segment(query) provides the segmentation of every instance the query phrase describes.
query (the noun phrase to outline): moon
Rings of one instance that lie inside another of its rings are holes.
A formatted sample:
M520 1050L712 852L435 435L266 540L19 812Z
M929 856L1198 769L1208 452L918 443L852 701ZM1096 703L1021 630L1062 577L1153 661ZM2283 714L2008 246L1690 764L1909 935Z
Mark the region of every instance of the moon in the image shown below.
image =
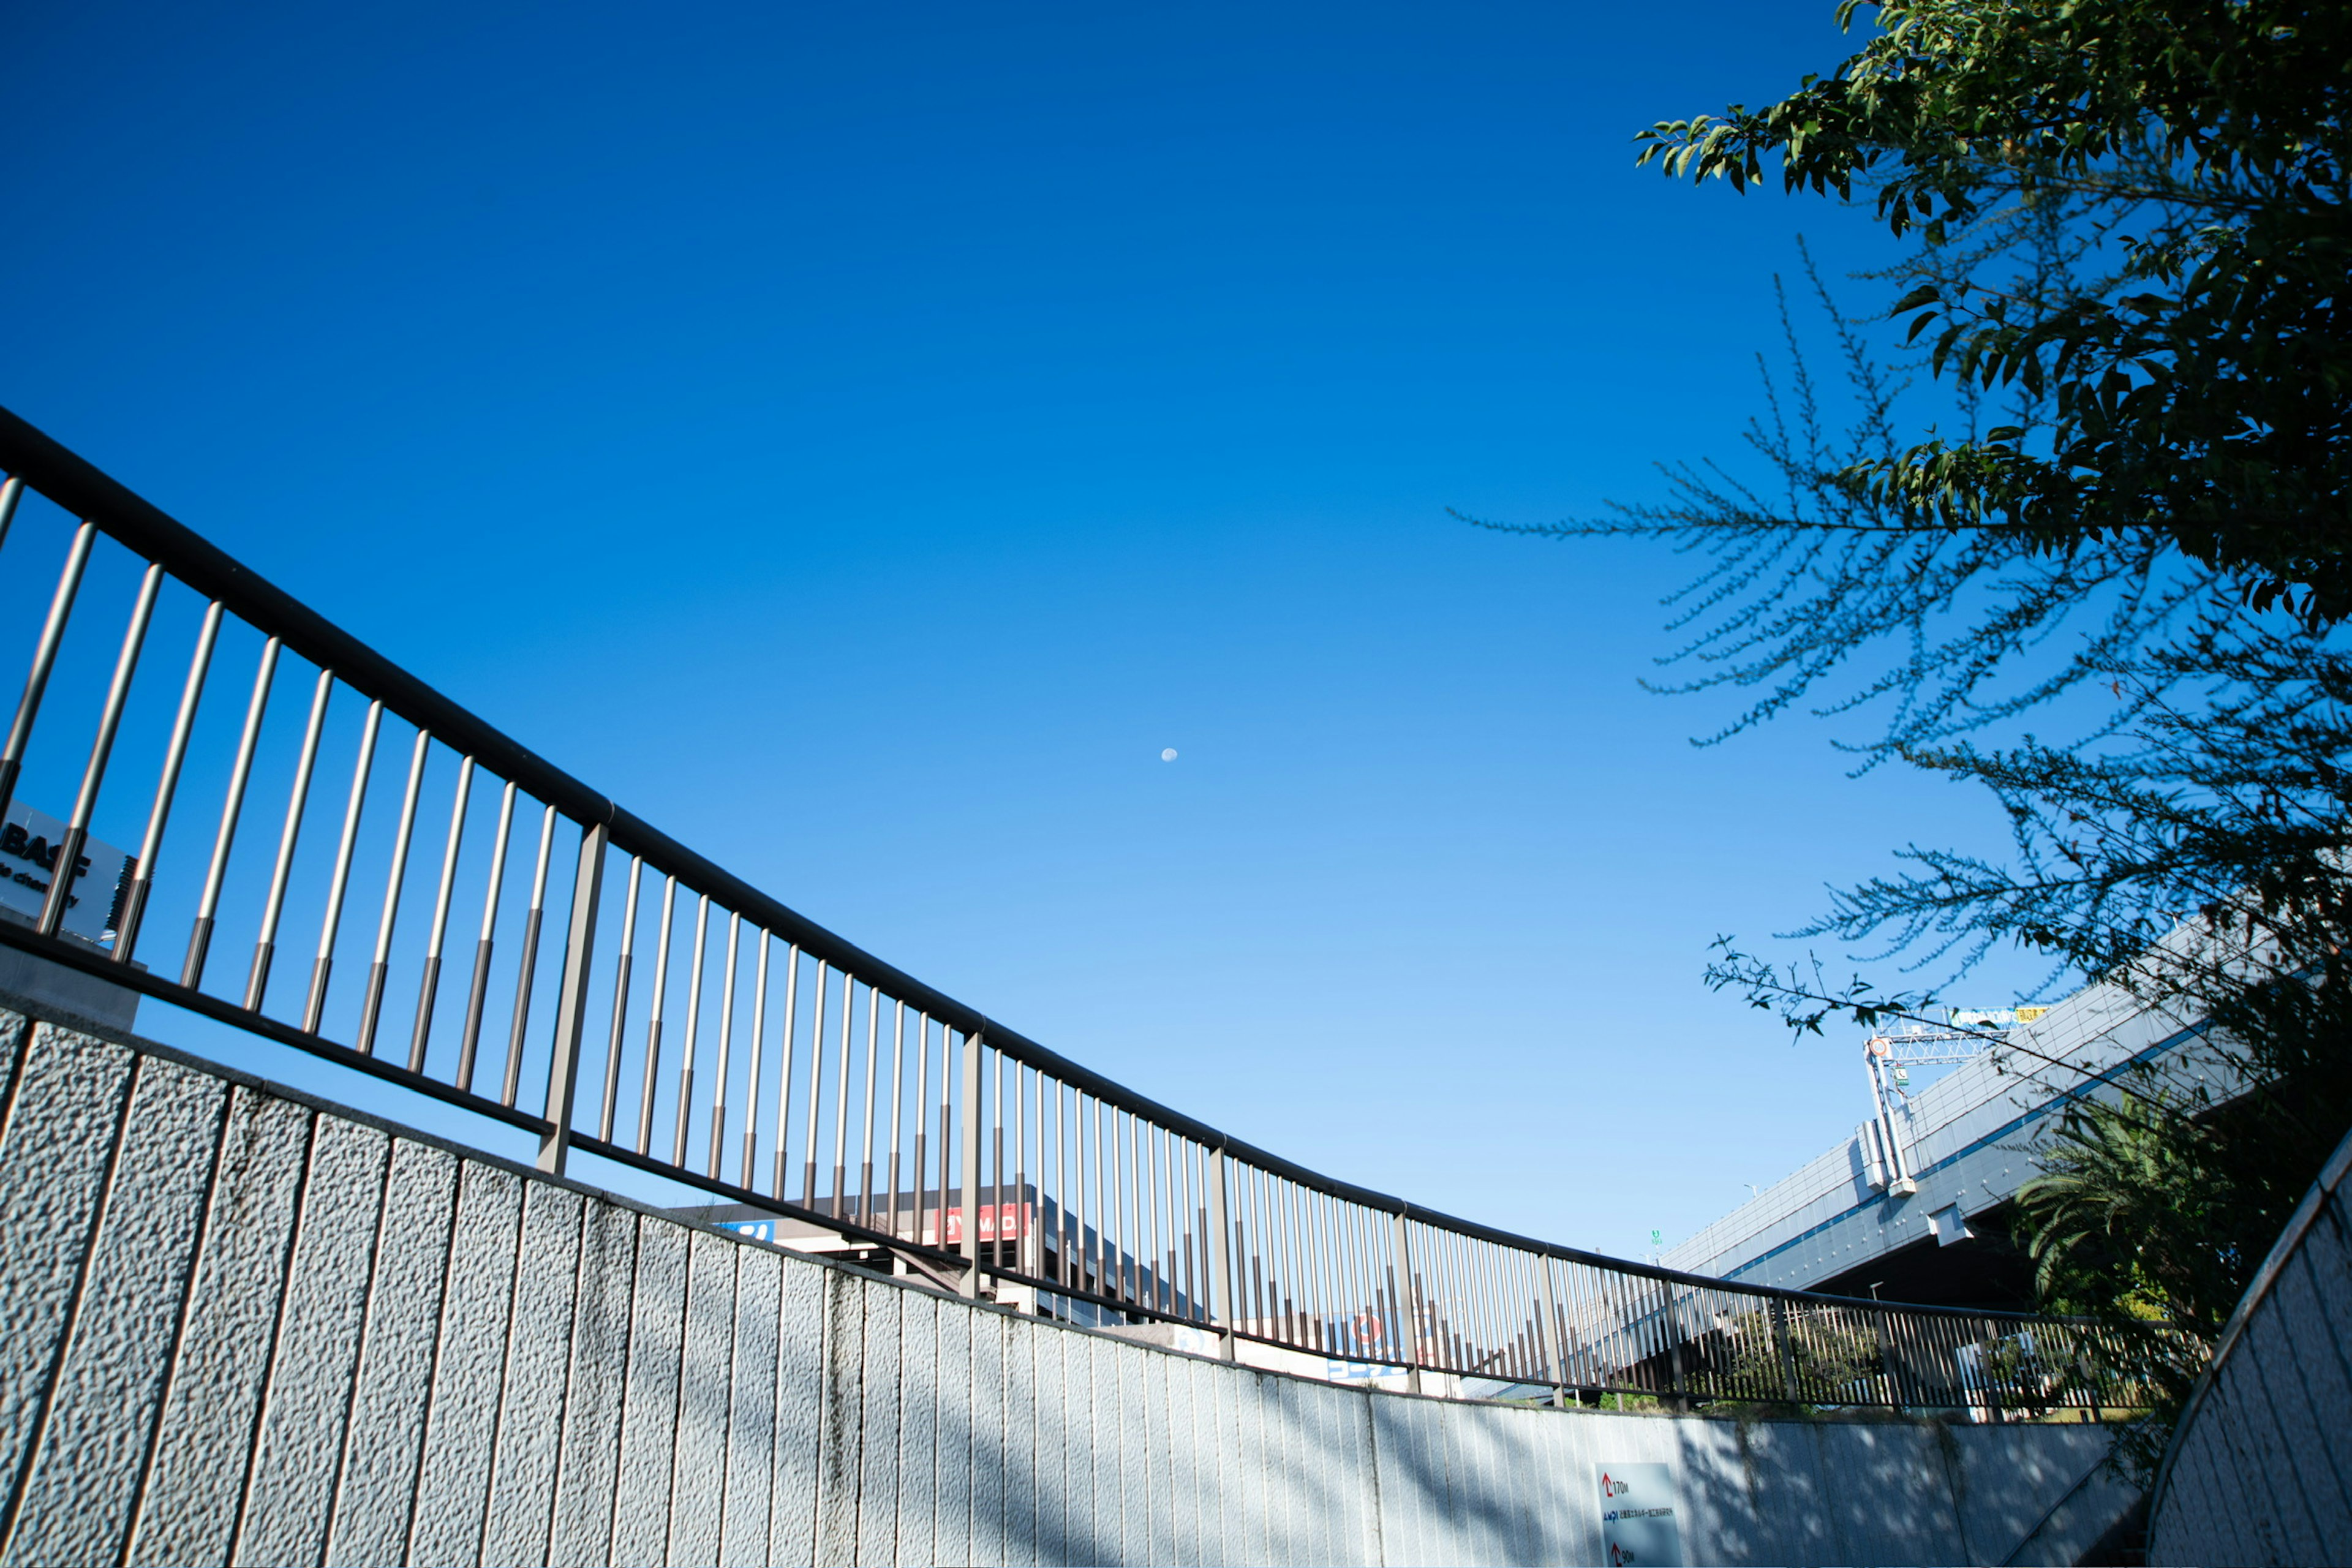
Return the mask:
M1175 748L1164 748L1160 754L1160 760L1164 763L1175 761L1179 754Z

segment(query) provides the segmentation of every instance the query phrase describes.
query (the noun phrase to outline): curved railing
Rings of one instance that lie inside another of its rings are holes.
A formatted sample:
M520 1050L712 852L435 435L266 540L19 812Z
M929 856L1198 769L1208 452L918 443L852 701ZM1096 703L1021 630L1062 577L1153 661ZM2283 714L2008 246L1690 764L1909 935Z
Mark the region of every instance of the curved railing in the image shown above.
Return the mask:
M1975 1410L2126 1404L2109 1330L2024 1316L1884 1305L1721 1282L1555 1246L1441 1215L1307 1171L1093 1073L854 946L655 829L380 656L12 415L0 413L0 580L16 584L37 634L13 651L25 681L0 756L0 900L18 905L0 941L528 1131L551 1172L580 1149L773 1215L857 1255L1055 1316L1191 1324L1218 1336L1319 1357L1333 1377L1434 1372L1552 1392Z

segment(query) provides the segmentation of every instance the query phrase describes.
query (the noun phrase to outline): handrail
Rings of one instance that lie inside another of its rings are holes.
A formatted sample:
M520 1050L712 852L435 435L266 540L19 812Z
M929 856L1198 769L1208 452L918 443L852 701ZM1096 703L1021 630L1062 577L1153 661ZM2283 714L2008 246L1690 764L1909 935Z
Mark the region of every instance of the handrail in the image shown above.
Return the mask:
M2105 1328L2026 1313L1891 1304L1718 1279L1538 1240L1317 1173L1120 1085L907 974L682 845L385 658L5 408L0 410L0 470L84 521L12 733L29 737L95 528L196 594L268 637L186 971L178 980L132 966L127 938L113 950L0 921L0 942L538 1132L550 1170L577 1146L830 1228L848 1242L962 1261L971 1289L986 1279L1064 1303L1213 1325L1223 1335L1435 1370L1538 1372L1556 1387L1777 1389L1797 1397L1801 1370L1841 1402L1920 1403L1906 1381L1967 1404L1984 1392L1964 1346L2043 1332L2094 1356ZM241 1005L201 989L212 905L243 805L245 781L279 646L320 670L255 968ZM269 953L329 699L341 686L373 703L343 819L342 844L302 1028L267 1016ZM357 1049L320 1033L344 894L373 767L374 725L387 712L418 731ZM372 1054L429 743L461 759L413 1048L406 1068ZM446 1082L425 1070L452 883L476 769L505 784L465 1028L463 1062ZM487 987L507 889L506 844L520 791L545 805L514 1005L502 1095L472 1088L476 1045L498 1050ZM615 917L598 900L625 898L601 1121L595 1135L574 1126L572 1088L594 1047L583 1040L600 933ZM615 1135L643 868L660 892L650 997L634 1146ZM557 816L582 831L570 925L555 1009L530 1007ZM742 925L752 927L756 980L740 1181L721 1178ZM1061 1183L1055 1235L980 1239L981 1225L1021 1227L998 1210L1031 1154ZM725 921L716 1078L696 1079L714 911ZM895 1004L886 1227L870 1224L885 1171L875 1159L884 1002ZM532 1019L554 1018L547 1110L536 1116L515 1102ZM664 1036L680 892L694 910L683 1035ZM772 1084L760 1068L772 952L785 943L783 1017ZM682 1051L667 1156L652 1152L665 1041ZM912 1111L915 1234L901 1235L899 1139ZM207 629L192 667L173 748L184 746L211 655ZM755 1179L759 1112L774 1089L773 1181ZM908 1100L900 1082L908 1008L917 1019L917 1088ZM1865 1390L1849 1320L1878 1323ZM180 763L173 751L148 834L159 843ZM127 682L146 633L142 610L124 643L117 685ZM863 987L865 1089L855 1089L854 1008ZM605 896L607 847L632 859L621 892ZM810 1026L803 1040L795 987L814 961ZM821 1108L833 1109L831 1179L823 1180ZM801 1200L786 1198L788 1147L804 1164ZM21 756L0 756L0 805L7 805ZM862 1163L848 1160L851 1105L862 1120ZM94 802L106 765L100 746L81 791ZM1769 1316L1769 1352L1739 1349ZM794 1130L794 1071L809 1072ZM0 496L3 542L14 490ZM982 1121L993 1071L993 1124ZM924 1214L927 1179L941 1212ZM937 1099L922 1085L937 1059Z

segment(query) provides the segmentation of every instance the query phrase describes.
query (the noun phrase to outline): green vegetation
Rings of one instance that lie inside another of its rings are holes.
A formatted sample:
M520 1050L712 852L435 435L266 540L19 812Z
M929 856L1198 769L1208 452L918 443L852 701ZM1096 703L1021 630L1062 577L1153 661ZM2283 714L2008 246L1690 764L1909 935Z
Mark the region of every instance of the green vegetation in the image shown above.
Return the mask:
M1932 342L1931 371L2031 395L2041 417L1864 460L1845 475L1922 525L2011 528L2047 550L2116 532L2147 531L2231 579L2254 606L2287 600L2315 625L2352 615L2352 565L2345 556L2352 384L2352 238L2344 205L2352 146L2343 117L2352 16L2343 6L2284 0L1893 0L1878 8L1876 36L1834 71L1766 108L1660 123L1643 135L1643 155L1673 174L1719 175L1744 189L1776 154L1785 187L1848 198L1864 190L1892 233L1920 239L1891 310ZM1843 0L1839 18L1849 27L1862 0Z
M1786 189L1871 205L1906 253L1865 280L1881 302L1850 314L1807 264L1850 394L1837 414L1801 357L1767 385L1747 437L1760 479L1713 462L1669 467L1669 500L1526 532L1651 534L1695 552L1700 574L1673 602L1681 691L1740 689L1746 705L1710 743L1792 708L1879 723L1847 744L1861 768L1908 765L1991 792L2011 827L2000 853L1906 847L1893 873L1834 893L1828 911L1795 933L1957 978L1997 951L2041 954L2052 988L2106 979L2206 1027L2203 1048L2137 1071L2112 1100L2073 1101L2016 1208L2047 1304L2126 1327L2168 1320L2179 1334L2137 1336L2133 1365L2151 1405L2124 1456L2142 1469L2276 1232L2352 1120L2347 865L2352 865L2352 663L2338 626L2352 616L2352 232L2345 102L2352 89L2352 8L2263 0L1889 0L1859 53L1774 104L1660 123L1640 136L1640 161L1745 190L1776 160ZM1722 938L1706 976L1801 1031L1932 1015L1937 990L1836 981L1823 960L1770 961ZM1911 385L1942 399L1934 423L1906 423ZM1871 334L1906 331L1891 365Z

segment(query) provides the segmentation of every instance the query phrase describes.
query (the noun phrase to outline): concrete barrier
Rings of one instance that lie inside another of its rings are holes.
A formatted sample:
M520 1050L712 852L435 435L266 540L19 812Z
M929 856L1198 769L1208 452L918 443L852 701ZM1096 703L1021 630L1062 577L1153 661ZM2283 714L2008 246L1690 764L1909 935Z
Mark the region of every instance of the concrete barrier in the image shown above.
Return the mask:
M2337 1148L2255 1277L2217 1346L2214 1359L2184 1411L2151 1499L2149 1562L2160 1563L2331 1564L2352 1561L2352 1136Z
M1606 1517L1599 1477L1633 1471L1672 1516L1687 1562L1785 1563L2072 1563L2133 1500L2095 1472L2106 1438L2097 1426L1755 1422L1537 1409L1417 1398L1261 1373L1003 1311L708 1230L141 1042L86 1034L0 1011L0 1563L1601 1563L1630 1524Z

